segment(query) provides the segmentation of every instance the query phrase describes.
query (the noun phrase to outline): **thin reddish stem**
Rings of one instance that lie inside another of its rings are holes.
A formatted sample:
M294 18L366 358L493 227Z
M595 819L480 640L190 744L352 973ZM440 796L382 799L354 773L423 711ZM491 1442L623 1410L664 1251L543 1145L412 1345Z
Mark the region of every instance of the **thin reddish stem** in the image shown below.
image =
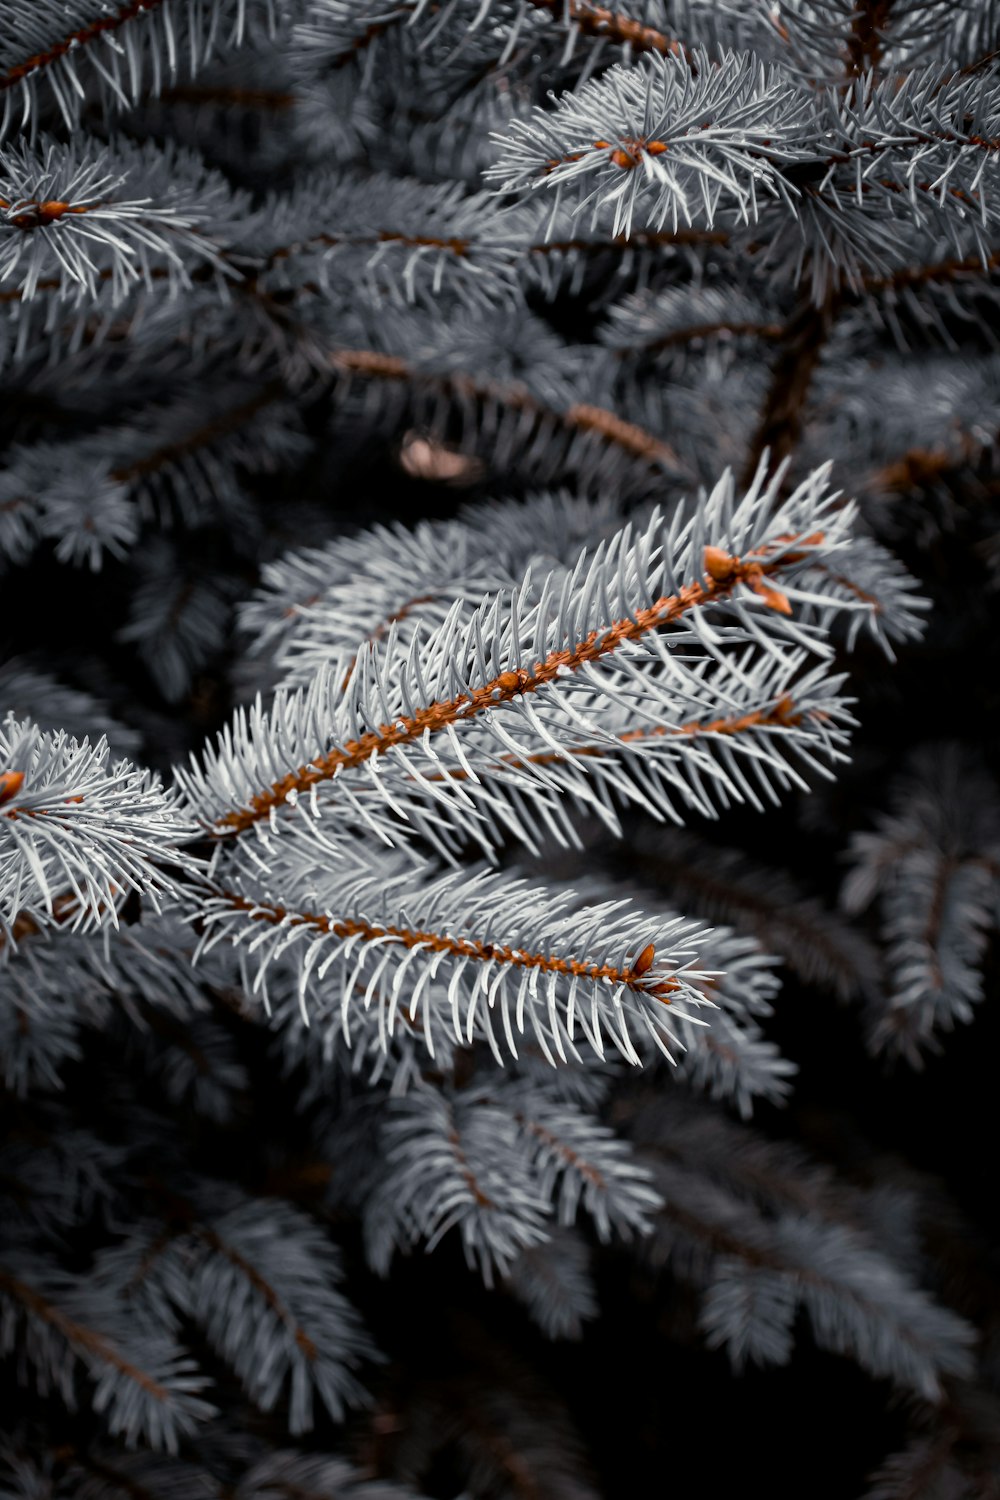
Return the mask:
M308 927L320 933L342 939L359 938L364 942L382 941L389 936L406 949L423 949L464 959L504 964L514 969L531 970L623 985L669 1005L668 995L681 987L677 978L652 976L648 982L634 967L623 968L545 953L529 953L507 945L454 936L430 930L420 930L312 912L289 912L285 907L255 902L232 891L220 891L220 895L232 909L246 913L251 920L267 922L275 926Z
M563 411L547 407L530 395L529 391L516 387L499 387L466 374L437 376L416 370L402 357L369 350L338 350L329 357L333 367L351 376L408 383L435 380L447 394L485 402L495 402L510 410L534 413L538 421L548 421L566 428L594 434L607 443L642 461L665 464L676 470L680 470L680 461L669 445L645 429L607 409L585 403L578 403Z
M128 0L114 12L96 19L84 27L73 30L44 50L7 69L0 77L0 92L6 91L31 74L44 69L104 36L109 36L129 22L160 7L165 0Z
M646 726L622 732L614 745L579 745L562 752L541 752L520 756L510 753L498 758L497 766L517 768L524 765L545 765L566 764L578 759L600 759L614 754L617 747L663 738L690 738L712 734L734 737L754 728L787 728L800 726L804 716L797 712L792 697L785 695L772 708L755 710L739 716L725 717L709 721L693 721L677 726ZM461 768L455 768L423 778L432 782L469 780L469 773ZM853 587L848 580L837 579L847 587ZM815 712L808 717L818 718L823 716Z
M357 768L373 756L417 741L428 731L434 733L522 695L532 693L564 676L614 653L627 642L635 642L655 630L674 623L693 608L727 597L738 583L746 583L762 595L771 606L787 613L787 600L762 582L764 577L802 556L789 553L776 562L724 559L715 548L706 549L707 579L686 584L677 595L664 597L601 630L595 630L573 647L552 651L530 670L505 671L469 693L433 703L333 749L307 765L301 766L250 799L249 806L223 814L214 827L217 835L242 832L286 802L292 791L299 794L343 771Z
M36 1316L60 1333L68 1343L120 1371L158 1401L167 1400L168 1391L150 1375L125 1358L113 1342L104 1335L76 1321L34 1288L7 1272L0 1269L0 1287Z
M588 1162L576 1151L546 1127L518 1112L514 1117L530 1134L557 1153L564 1163L600 1191L607 1187L606 1179L599 1169Z

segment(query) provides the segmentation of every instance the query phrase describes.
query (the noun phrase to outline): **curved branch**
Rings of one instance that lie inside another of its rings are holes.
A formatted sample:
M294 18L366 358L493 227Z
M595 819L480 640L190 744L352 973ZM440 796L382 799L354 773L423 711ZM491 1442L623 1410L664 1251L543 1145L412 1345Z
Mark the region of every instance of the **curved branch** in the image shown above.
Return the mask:
M497 1206L480 1185L469 1163L461 1142L461 1138L456 1125L452 1123L447 1135L448 1142L456 1161L460 1175L478 1207L487 1210L495 1210ZM449 1114L454 1121L453 1112L449 1105Z
M235 1248L222 1239L215 1230L201 1224L195 1224L193 1230L196 1237L226 1260L245 1277L249 1283L279 1320L292 1330L296 1346L311 1363L319 1357L316 1343L305 1331L264 1276Z

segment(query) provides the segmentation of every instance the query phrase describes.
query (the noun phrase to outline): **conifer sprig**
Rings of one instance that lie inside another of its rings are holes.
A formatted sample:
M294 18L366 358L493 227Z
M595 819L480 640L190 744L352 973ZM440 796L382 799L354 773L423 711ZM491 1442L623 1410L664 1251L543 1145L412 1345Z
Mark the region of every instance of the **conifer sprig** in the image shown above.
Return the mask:
M125 109L149 92L155 95L181 72L193 75L221 48L237 46L251 34L266 34L274 22L274 0L220 0L210 5L203 0L73 0L69 5L56 0L36 0L29 9L7 2L0 11L0 93L3 97L0 137L14 130L30 128L53 104L66 127L72 129L79 120L86 94L81 75L96 82L108 111Z
M155 907L161 896L177 887L169 868L187 863L180 847L191 834L191 826L177 813L176 800L150 772L134 768L128 761L110 762L107 740L77 742L62 731L47 735L30 723L8 719L0 728L0 850L3 854L0 883L0 931L8 942L15 938L16 922L29 920L45 925L67 919L74 929L106 922L117 926L117 908L131 891L147 896Z
M684 58L654 54L628 70L619 66L561 99L555 111L536 110L529 121L512 121L505 152L486 175L505 191L543 186L555 192L556 211L571 201L574 217L610 224L612 234L628 234L635 218L641 227L656 230L696 224L711 228L723 210L744 222L756 220L758 195L777 196L791 209L791 194L775 164L808 158L807 100L776 71L762 71L750 56L729 56L716 68L701 54L694 70Z
M246 203L190 153L157 150L120 140L109 147L81 138L70 146L45 136L33 145L10 145L0 150L0 279L28 302L43 291L65 302L92 307L106 284L112 305L122 302L128 290L163 276L171 294L189 282L191 265L221 265L212 237L199 232L199 225L210 218L217 227L222 214L245 211Z
M339 799L371 827L381 796L398 831L400 817L447 821L448 808L474 810L468 787L487 787L507 771L513 785L574 792L593 757L576 753L590 743L618 756L616 772L628 761L642 784L671 744L679 757L714 736L723 743L743 731L787 729L792 739L807 724L820 750L842 711L825 706L797 711L791 674L765 684L770 660L788 662L793 643L824 654L817 625L845 610L872 610L831 573L821 593L808 587L809 570L845 546L850 514L825 493L823 473L816 474L776 509L777 480L765 484L764 470L740 503L726 478L687 522L680 511L668 526L656 514L638 535L624 531L561 574L549 574L535 602L526 583L468 613L459 602L438 629L414 636L404 654L391 635L321 675L308 691L282 695L266 716L261 706L237 722L212 756L177 773L192 813L221 836L271 825L280 812L301 803L318 817L321 803ZM724 670L712 670L725 645L750 641L756 649L735 671L758 696L756 704L733 698ZM681 643L697 646L706 664L692 671L674 652ZM794 609L813 611L816 623L796 624ZM328 749L316 741L322 723Z
M578 1038L602 1058L610 1045L635 1065L641 1061L636 1040L669 1054L673 1016L713 1003L696 981L697 936L693 925L677 918L655 920L615 902L579 909L557 891L477 870L442 874L432 866L350 848L343 850L335 873L328 865L328 846L308 823L282 839L263 870L253 853L215 875L195 906L204 932L199 951L209 951L223 939L239 947L249 989L266 995L270 970L290 966L297 977L301 1011L308 1024L310 986L331 977L347 1030L349 1009L369 1009L381 987L391 999L385 1021L391 1033L397 1010L405 1007L409 1026L422 1030L430 1047L438 1022L431 1010L445 1004L454 1043L467 1046L483 1038L497 1058L516 1056L527 1039L539 1046L551 1062L576 1057Z

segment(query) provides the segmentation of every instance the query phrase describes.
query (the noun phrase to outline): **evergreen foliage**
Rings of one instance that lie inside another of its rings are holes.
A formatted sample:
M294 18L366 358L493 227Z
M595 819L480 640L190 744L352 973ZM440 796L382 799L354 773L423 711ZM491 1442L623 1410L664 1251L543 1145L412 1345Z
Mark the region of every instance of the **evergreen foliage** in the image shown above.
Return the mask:
M985 0L638 0L619 11L581 0L0 0L0 1199L0 1496L18 1500L590 1497L694 1486L706 1450L743 1400L774 1446L789 1442L769 1395L789 1365L802 1414L835 1404L874 1436L780 1478L773 1456L750 1476L788 1495L996 1496L1000 1314L973 1126L926 1131L960 1101L982 1128L992 1077L949 1032L974 1020L988 1050L1000 844L993 611L1000 553L995 464L1000 417L1000 7ZM694 1438L690 1483L630 1367L651 1351ZM954 703L956 676L978 653L979 674Z

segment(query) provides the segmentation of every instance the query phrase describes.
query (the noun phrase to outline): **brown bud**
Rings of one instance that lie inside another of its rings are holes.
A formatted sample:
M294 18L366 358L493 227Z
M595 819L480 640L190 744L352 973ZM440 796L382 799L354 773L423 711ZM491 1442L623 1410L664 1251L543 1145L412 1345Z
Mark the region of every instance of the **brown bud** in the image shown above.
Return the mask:
M787 616L792 615L792 606L785 594L769 586L761 579L757 579L751 585L755 592L763 598L768 607Z
M633 966L633 974L636 976L641 976L647 972L651 967L655 958L655 944L649 943L642 951Z
M665 979L648 988L647 992L650 997L668 1005L672 1003L671 998L672 993L679 988L677 980L672 979Z
M795 726L801 722L801 715L796 712L794 701L790 695L784 695L775 706L771 712L771 718L782 725L789 726Z
M10 801L17 795L23 785L26 775L20 771L6 771L0 775L0 806Z
M703 562L706 572L710 578L717 582L725 582L731 580L735 575L739 567L739 560L725 552L719 547L709 546L704 549Z

